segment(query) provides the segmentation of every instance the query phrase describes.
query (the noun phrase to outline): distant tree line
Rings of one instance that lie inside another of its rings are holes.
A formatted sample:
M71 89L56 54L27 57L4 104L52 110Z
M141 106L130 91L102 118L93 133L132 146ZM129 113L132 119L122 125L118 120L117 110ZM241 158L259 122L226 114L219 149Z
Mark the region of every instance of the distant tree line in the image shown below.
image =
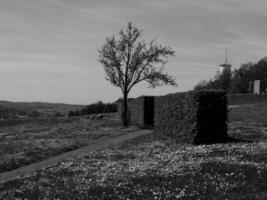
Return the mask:
M72 111L69 112L69 117L74 116L86 115L91 114L104 113L108 113L117 112L117 107L116 103L106 103L106 104L101 101L99 101L99 102L91 104L85 107L80 110Z
M261 80L261 84L263 84L267 83L267 57L266 57L255 63L250 62L245 64L243 64L237 69L231 72L227 71L225 71L221 74L216 74L213 79L212 79L208 81L204 80L199 82L195 87L194 89L196 90L205 89L222 89L229 93L249 93L250 91L250 86L249 84L256 80ZM267 84L266 86L263 86L266 88Z

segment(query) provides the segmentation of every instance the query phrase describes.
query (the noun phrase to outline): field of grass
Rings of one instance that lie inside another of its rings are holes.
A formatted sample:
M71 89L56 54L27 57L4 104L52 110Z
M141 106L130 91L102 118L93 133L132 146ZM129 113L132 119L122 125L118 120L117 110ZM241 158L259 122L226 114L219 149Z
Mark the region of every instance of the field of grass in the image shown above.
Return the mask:
M238 105L234 105L229 107L229 121L232 122L242 122L257 123L258 125L267 127L267 103L262 103L258 104L250 104Z
M267 139L267 104L265 103L262 103L258 104L252 104L238 105L230 106L229 109L228 117L229 119L229 123L228 127L229 129L228 133L230 136L242 139L253 141L259 141Z
M256 105L231 106L229 112L228 135L249 142L207 145L196 146L184 144L177 144L169 138L164 137L158 133L154 133L148 136L143 136L105 150L100 150L82 155L77 158L68 159L63 162L56 163L43 169L22 177L17 177L4 183L0 184L0 199L137 199L242 199L246 199L267 200L267 131L264 117L267 112L267 105L260 107ZM14 163L24 163L28 158L32 162L41 159L88 144L98 138L109 137L124 133L119 127L118 120L113 116L103 120L75 119L70 120L66 119L53 122L38 122L0 128L0 152L9 150L10 154L0 154L0 167L9 166L4 161L6 156L10 156ZM10 134L2 136L6 132ZM19 160L21 154L23 159Z
M106 150L101 150L83 155L75 159L69 159L64 162L55 164L45 169L23 177L18 177L5 183L0 185L0 199L78 199L187 199L242 199L246 200L251 199L263 200L267 199L267 141L248 143L207 145L197 146L176 144L170 140L162 137L156 133L152 135L138 138Z
M2 106L4 108L14 109L20 111L36 111L44 109L47 109L52 111L61 113L62 114L67 115L69 111L74 110L78 110L82 109L85 105L77 105L60 103L56 103L38 102L19 102L1 101L0 99L0 110Z
M111 115L105 115L103 119L96 120L84 119L54 119L38 120L21 123L16 125L0 127L0 173L7 171L32 163L72 150L85 146L96 140L120 135L125 132L120 128L119 121L112 113Z

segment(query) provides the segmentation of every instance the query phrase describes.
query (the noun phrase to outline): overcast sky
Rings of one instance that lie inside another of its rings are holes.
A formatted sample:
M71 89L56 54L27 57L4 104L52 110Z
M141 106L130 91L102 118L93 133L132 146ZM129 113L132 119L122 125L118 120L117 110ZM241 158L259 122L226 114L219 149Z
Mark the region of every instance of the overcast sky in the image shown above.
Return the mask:
M267 0L145 0L0 0L0 99L14 101L37 101L60 102L80 104L88 104L100 100L107 102L111 102L119 98L121 94L120 90L112 86L105 80L103 67L97 62L98 54L97 49L103 44L106 37L116 33L126 26L127 22L131 21L139 28L144 30L144 39L149 40L157 37L158 43L172 47L176 52L176 57L170 58L165 70L177 78L178 87L172 87L166 86L155 89L148 89L146 84L142 84L131 91L131 96L137 96L146 94L157 95L173 92L191 90L200 80L212 78L218 69L219 64L224 61L224 49L228 47L229 59L230 63L236 68L242 64L251 61L255 62L267 55Z

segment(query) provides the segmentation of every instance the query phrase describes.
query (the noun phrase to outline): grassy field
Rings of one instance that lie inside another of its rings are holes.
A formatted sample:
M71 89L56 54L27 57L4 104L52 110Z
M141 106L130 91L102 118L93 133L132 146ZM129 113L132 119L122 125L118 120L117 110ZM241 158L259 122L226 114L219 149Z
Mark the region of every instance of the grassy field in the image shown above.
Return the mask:
M243 140L249 140L250 142L207 145L194 146L177 144L168 138L164 137L158 133L140 137L111 148L90 153L49 166L44 169L22 177L17 177L0 185L0 199L137 199L222 199L267 200L267 132L265 128L264 117L267 112L267 105L261 106L262 111L256 112L261 108L257 105L230 106L229 112L228 135ZM9 135L10 145L11 157L18 157L15 152L28 152L28 157L23 154L23 158L31 158L34 147L38 149L33 160L40 156L50 156L61 149L82 146L98 138L109 137L118 134L123 134L118 124L118 119L111 117L103 120L69 120L46 123L39 122L7 127L1 128L1 132L13 133ZM17 145L13 145L17 141L21 141L25 150L15 150ZM1 162L6 155L2 154ZM7 141L8 137L7 137L1 141ZM21 139L16 140L14 136ZM56 146L54 141L58 141ZM8 149L8 144L4 147Z
M243 122L256 123L261 126L267 127L267 103L262 103L258 104L250 104L238 105L234 105L229 107L229 121L232 122L237 122L235 121Z
M229 109L228 117L229 119L229 123L228 127L229 129L228 134L232 136L237 138L241 138L246 140L259 141L267 139L267 104L265 103L261 103L259 104L254 104L238 105L230 106Z
M20 111L24 111L28 112L29 111L36 111L46 109L44 110L49 110L63 114L67 115L69 111L74 110L78 110L82 109L85 105L76 105L70 104L56 103L38 102L17 102L1 101L0 99L0 111L2 106L2 108L5 108L14 109Z
M176 144L171 141L156 134L152 135L135 139L122 144L113 148L85 154L75 159L70 159L24 177L19 177L0 185L0 199L77 199L187 199L256 199L265 200L267 197L267 168L266 164L267 156L267 141L248 143L207 145L197 146Z
M112 113L111 115L107 115L102 119L97 120L83 119L75 118L77 119L51 119L26 122L17 125L0 127L0 172L4 172L38 161L87 145L96 140L115 136L123 134L125 132L120 128L119 121Z

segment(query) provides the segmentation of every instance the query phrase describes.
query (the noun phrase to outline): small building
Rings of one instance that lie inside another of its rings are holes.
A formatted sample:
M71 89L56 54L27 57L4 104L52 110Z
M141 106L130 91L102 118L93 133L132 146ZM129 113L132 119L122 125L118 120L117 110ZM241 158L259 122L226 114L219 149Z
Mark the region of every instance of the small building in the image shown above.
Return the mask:
M258 80L250 81L249 84L249 91L250 93L258 95L259 94L266 94L267 92L267 80L265 79L263 80Z

